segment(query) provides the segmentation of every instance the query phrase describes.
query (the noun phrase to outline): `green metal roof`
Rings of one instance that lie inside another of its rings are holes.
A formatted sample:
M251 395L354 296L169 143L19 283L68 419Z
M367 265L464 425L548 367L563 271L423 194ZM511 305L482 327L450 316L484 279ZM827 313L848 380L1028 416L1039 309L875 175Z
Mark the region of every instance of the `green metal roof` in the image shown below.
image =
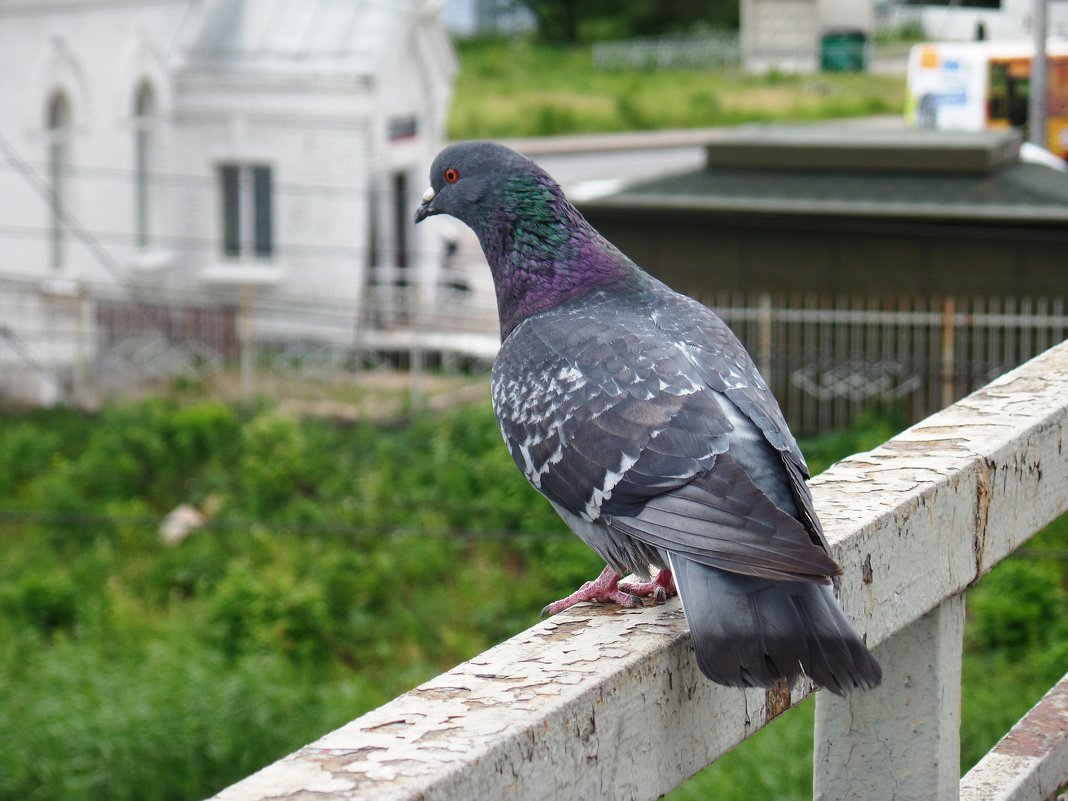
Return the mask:
M735 136L709 144L707 166L702 170L643 182L581 205L587 209L630 209L793 214L1049 223L1068 222L1068 173L1019 160L1019 136L1011 132L977 134L923 131L845 131L806 126L796 129L743 129Z

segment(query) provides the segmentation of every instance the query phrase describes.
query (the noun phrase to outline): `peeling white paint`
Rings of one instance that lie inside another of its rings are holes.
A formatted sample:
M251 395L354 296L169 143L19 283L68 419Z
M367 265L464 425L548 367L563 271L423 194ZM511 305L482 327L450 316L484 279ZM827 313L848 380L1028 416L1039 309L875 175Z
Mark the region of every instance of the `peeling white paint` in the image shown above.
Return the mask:
M336 776L312 762L300 759L298 755L291 755L280 762L271 765L224 790L213 798L219 801L238 801L242 799L265 799L275 797L278 789L277 780L277 767L284 764L287 781L291 786L298 786L304 791L310 793L332 794L340 798L346 797L346 793L354 788L354 784L351 780Z
M1053 799L1068 778L1068 674L1066 674L991 751L964 776L960 783L960 801L1029 801Z

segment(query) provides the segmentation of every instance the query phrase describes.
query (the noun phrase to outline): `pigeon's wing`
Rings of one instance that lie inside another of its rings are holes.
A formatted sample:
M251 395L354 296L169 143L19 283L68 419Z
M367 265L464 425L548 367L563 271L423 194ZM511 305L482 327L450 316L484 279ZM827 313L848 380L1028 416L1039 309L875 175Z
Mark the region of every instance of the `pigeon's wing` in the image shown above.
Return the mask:
M714 391L695 373L686 350L657 328L651 316L607 302L562 308L527 319L505 341L494 367L493 401L503 435L518 466L535 487L558 506L587 521L601 520L619 533L701 563L755 575L823 581L836 570L833 562L812 540L806 528L772 501L727 453L735 427Z
M501 431L515 461L531 483L554 502L589 521L600 517L606 504L639 506L644 500L686 482L714 464L716 454L726 451L730 422L701 396L703 388L686 375L670 343L653 341L632 321L613 313L614 303L560 308L525 320L504 342L493 369L492 396Z
M839 572L837 566L824 550L812 542L808 531L800 522L773 503L734 461L728 452L718 456L713 468L685 485L650 499L637 514L611 516L609 526L651 546L686 557L695 562L737 573L782 580L798 580L824 584Z
M772 393L743 346L725 323L709 309L693 299L667 290L653 313L656 324L671 338L684 344L696 371L710 387L723 393L734 426L730 452L757 481L758 485L782 507L790 510L807 528L813 541L828 553L830 549L815 511L811 492L806 482L810 475L807 464ZM786 492L794 508L789 507L781 496Z

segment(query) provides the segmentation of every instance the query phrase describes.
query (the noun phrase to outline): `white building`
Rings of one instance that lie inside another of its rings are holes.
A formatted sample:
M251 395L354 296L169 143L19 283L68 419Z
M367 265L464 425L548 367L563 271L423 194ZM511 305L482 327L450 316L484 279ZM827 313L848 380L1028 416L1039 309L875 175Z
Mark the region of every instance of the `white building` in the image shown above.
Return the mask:
M47 398L63 392L45 366L75 383L133 319L152 319L168 341L183 324L176 307L218 316L221 348L250 324L261 337L351 340L361 328L357 315L377 267L387 281L422 287L432 302L443 259L434 226L415 228L410 221L430 163L444 139L445 118L456 61L433 0L0 0L0 269L0 392ZM289 311L299 305L324 311L295 318ZM256 312L238 322L242 303Z
M445 6L442 16L444 23L451 32L460 36L495 35L533 31L537 24L529 10L510 0L445 0Z
M937 41L967 41L981 38L993 41L1012 41L1030 38L1034 0L968 0L959 3L917 2L908 3L909 11L917 12L925 37ZM1047 32L1050 37L1068 37L1068 3L1046 0Z
M785 72L814 72L820 69L821 45L825 37L839 31L858 32L869 40L875 24L874 0L740 0L740 35L743 66L747 71L758 72L777 70Z
M855 0L740 0L740 31L743 65L749 71L813 72L819 69L827 47L837 46L825 38L840 32L856 32L870 41L877 29L895 30L907 25L919 24L925 38L934 41L966 41L980 38L996 41L1022 40L1031 37L1031 16L1034 0ZM1051 38L1068 37L1068 2L1047 1L1047 30Z

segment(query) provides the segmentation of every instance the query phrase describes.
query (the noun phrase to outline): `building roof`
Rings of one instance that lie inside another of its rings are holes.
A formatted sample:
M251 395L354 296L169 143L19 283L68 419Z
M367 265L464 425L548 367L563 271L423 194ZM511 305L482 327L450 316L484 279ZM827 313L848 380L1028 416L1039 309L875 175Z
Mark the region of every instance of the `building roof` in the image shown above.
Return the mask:
M253 68L259 71L334 73L369 75L374 73L384 48L396 46L395 33L401 20L411 14L413 0L220 0L214 0L208 7L194 36L185 49L185 63L195 68L234 71Z
M1020 137L1014 132L976 133L907 130L865 131L805 126L793 129L774 127L741 129L738 133L707 145L707 160L705 169L643 182L582 205L586 209L627 209L825 215L1046 223L1068 223L1068 175L1046 166L1019 160Z

